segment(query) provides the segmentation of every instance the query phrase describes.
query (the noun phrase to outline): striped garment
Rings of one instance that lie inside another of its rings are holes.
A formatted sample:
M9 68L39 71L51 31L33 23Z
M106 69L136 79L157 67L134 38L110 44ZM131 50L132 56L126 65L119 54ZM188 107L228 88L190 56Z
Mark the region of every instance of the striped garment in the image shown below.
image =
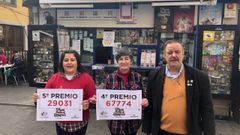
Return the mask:
M89 123L86 121L78 121L76 122L68 123L60 122L56 122L58 126L62 129L67 132L75 132L79 130L83 127Z
M140 74L135 72L131 70L128 77L126 84L125 86L124 83L119 73L118 74L118 70L116 70L116 71L108 75L107 77L103 82L103 88L106 89L125 90L143 90L143 97L145 97L145 91L143 87L143 83L142 78ZM121 135L129 134L137 132L137 131L141 125L141 120L109 120L108 122L108 126L111 132L111 133L118 134L123 134Z

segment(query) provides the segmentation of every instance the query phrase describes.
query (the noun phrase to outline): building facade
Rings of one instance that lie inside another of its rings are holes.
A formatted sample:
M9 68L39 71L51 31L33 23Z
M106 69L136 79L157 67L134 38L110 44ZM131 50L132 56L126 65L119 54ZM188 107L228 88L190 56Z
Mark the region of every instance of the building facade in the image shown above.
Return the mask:
M26 27L29 23L29 15L28 8L22 6L23 2L23 0L0 0L0 48L3 48L5 51L10 60L14 51L23 52L25 51L23 50L27 50L27 38Z

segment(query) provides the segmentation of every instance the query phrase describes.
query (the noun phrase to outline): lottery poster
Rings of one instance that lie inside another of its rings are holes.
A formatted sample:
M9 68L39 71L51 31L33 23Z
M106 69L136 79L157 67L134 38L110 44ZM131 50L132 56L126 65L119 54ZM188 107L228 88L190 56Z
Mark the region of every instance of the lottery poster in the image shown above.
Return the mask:
M39 96L39 98L37 101L37 113L36 115L37 121L81 121L82 119L82 106L81 104L83 95L81 89L38 89L37 92Z
M98 89L97 92L96 112L97 121L98 120L122 120L129 119L127 120L134 119L141 119L142 117L142 108L141 104L142 98L142 91L140 90L112 90Z

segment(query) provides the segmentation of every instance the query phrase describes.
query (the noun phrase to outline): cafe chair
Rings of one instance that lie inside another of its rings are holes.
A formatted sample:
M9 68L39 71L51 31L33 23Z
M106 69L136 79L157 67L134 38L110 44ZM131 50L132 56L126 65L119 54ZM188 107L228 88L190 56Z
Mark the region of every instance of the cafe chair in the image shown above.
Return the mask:
M3 84L4 84L3 74L1 70L0 71L0 78Z
M24 73L25 75L25 70L24 69L26 68L22 67L15 67L7 69L4 73L7 77L12 77L14 80L17 86L19 85L20 78L21 79L25 82L23 83L27 83L25 77Z
M26 69L25 66L20 66L22 67L13 67L13 71L12 75L14 79L17 86L18 86L18 80L19 82L21 78L22 79L26 85L27 81L26 83L25 72L26 74L25 69ZM14 69L15 68L17 69Z

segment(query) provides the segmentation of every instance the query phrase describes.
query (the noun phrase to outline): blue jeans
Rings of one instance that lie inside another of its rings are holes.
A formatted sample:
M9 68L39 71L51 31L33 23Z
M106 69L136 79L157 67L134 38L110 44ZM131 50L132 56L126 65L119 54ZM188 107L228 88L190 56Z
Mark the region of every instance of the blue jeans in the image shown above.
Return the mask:
M79 130L75 132L67 132L62 129L56 124L56 129L57 135L85 135L86 134L87 126L89 125L86 125Z

